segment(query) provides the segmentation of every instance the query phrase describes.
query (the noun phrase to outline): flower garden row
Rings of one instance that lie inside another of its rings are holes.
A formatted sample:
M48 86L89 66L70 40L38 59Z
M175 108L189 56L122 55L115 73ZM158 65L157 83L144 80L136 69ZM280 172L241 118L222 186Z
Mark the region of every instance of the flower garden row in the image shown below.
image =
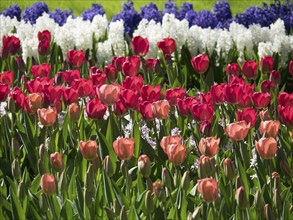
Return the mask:
M248 28L232 23L229 31L205 29L195 26L189 28L188 23L166 13L161 23L142 21L131 40L124 36L124 21L111 22L108 30L105 16L95 16L92 22L76 18L59 27L45 14L33 25L2 17L4 34L2 39L0 65L0 125L0 152L2 156L0 168L0 218L11 219L38 218L133 219L214 219L257 219L292 218L292 160L293 96L292 92L293 62L291 58L291 36L286 35L284 21L279 20L268 28L255 25ZM66 30L70 31L62 41L57 40ZM194 33L187 38L187 32Z

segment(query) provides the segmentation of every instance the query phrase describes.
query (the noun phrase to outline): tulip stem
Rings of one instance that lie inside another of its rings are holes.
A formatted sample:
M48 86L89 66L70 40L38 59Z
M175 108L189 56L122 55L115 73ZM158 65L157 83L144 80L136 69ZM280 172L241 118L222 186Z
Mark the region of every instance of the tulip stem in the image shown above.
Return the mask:
M272 187L272 178L271 165L271 161L270 158L267 162L268 167L268 171L270 183L269 189L270 187L270 198L273 198Z
M202 217L203 220L207 220L207 208L208 210L207 204L205 201L203 204L203 217L202 215L203 219Z

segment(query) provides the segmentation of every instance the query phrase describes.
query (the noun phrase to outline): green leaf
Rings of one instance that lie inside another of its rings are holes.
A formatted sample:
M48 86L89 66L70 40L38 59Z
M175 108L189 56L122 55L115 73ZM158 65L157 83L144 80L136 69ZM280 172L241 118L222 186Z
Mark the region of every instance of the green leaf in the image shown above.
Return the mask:
M74 213L73 206L72 202L70 200L66 200L62 207L61 212L60 214L63 219L73 219L74 214L72 213Z
M133 131L134 133L135 147L134 151L134 155L137 159L138 158L141 150L141 137L139 127L139 123L135 122L134 125Z
M241 179L242 179L245 189L246 194L247 198L249 196L250 186L249 188L249 183L247 177L247 175L242 165L240 158L237 158L238 169L239 169Z
M25 211L22 207L15 191L12 186L11 188L10 186L10 191L11 199L13 214L13 219L18 219L20 220L25 219Z

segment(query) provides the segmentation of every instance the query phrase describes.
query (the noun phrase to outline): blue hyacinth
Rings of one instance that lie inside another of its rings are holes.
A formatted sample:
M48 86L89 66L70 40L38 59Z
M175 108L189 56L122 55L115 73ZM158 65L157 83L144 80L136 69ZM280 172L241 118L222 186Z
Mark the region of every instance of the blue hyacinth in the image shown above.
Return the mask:
M48 13L49 10L47 4L43 2L36 2L30 7L25 8L25 9L22 15L22 19L26 22L30 22L31 24L35 24L37 19L45 12L46 13Z
M186 2L182 4L180 10L180 16L181 20L185 18L187 13L190 11L194 11L193 9L193 5L191 3L187 2Z
M151 2L150 4L142 7L141 8L140 16L143 18L149 20L147 21L153 20L157 22L162 22L163 13L162 12L158 10L158 8L155 4Z
M112 20L113 21L121 20L121 18L124 22L124 24L125 32L130 36L132 36L133 32L137 27L142 18L140 14L138 14L137 10L136 12L133 6L133 2L131 1L130 0L128 4L123 4L122 10L121 13L115 15Z
M3 15L7 17L13 18L16 17L19 22L21 18L21 11L20 7L16 4L14 5L9 7L0 13Z
M176 18L181 20L184 18L182 18L180 13L177 8L177 6L174 2L173 0L167 0L169 1L165 3L164 6L163 14L174 14Z
M105 13L104 9L103 9L102 5L98 4L92 4L92 8L89 9L84 11L82 14L83 20L88 20L92 21L95 16L98 15L104 15Z
M59 26L63 26L67 21L67 19L69 16L73 16L73 11L69 11L67 10L61 11L63 10L56 8L58 9L54 9L56 10L52 12L49 12L50 18L54 19L55 22L58 23Z

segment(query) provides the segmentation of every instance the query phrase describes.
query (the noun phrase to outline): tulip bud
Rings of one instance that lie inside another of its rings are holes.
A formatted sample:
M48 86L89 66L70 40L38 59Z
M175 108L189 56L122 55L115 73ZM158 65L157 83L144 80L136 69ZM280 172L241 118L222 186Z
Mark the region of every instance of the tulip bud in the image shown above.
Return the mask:
M166 198L166 193L163 185L159 182L155 182L154 184L153 182L153 190L156 197L159 201L165 202Z
M187 190L189 188L190 184L190 178L189 171L185 171L183 175L181 183L181 187L185 190Z
M81 117L80 116L81 111L79 105L77 103L73 103L69 105L69 118L73 121L79 121L77 120Z
M45 146L44 144L41 144L39 148L39 156L40 160L44 161L42 160L44 160Z
M46 196L43 192L40 197L39 204L40 208L43 210L47 211L49 206Z
M272 175L273 182L274 186L274 189L279 189L280 191L281 187L280 182L280 177L279 173L275 172L273 172Z
M12 97L8 97L8 99L7 110L12 113L15 113L16 111L16 106L15 101Z
M277 210L281 210L282 208L282 202L279 189L275 189L274 191L273 198L274 206L275 206Z
M236 189L241 188L239 187L243 186L243 184L242 180L240 176L237 176L236 179Z
M264 206L264 202L263 198L261 194L261 191L258 189L255 194L254 199L254 205L256 209L256 210L260 211Z
M19 157L20 153L20 149L19 148L17 139L14 137L13 136L11 143L12 141L12 151L14 155L14 157L17 157L15 158Z
M246 208L248 204L248 200L246 195L245 188L242 186L240 187L236 190L236 194L235 194L237 205L238 205L240 209L244 209Z
M46 173L47 174L43 174L41 178L41 187L44 193L48 195L51 195L55 193L56 192L56 188L55 179L53 175Z
M20 180L21 176L20 165L19 166L19 161L18 159L14 159L13 163L12 164L12 174L15 180L16 179L17 181Z
M62 172L60 176L58 184L58 188L59 192L64 193L66 192L68 187L67 182L67 178L65 172Z
M95 159L95 157L97 153L98 145L96 141L89 140L85 142L81 141L80 142L80 150L83 156L86 160L91 160Z
M104 160L104 169L110 178L111 177L112 177L115 172L113 168L113 165L110 159L109 155L107 155Z
M274 214L273 213L269 204L265 204L264 209L264 215L266 220L274 220L275 218Z
M287 177L292 178L292 171L287 161L285 160L281 160L280 163L280 167L281 169Z
M224 164L223 162L225 176L230 180L234 178L235 174L235 168L231 159L229 158L227 158L224 160Z
M213 175L214 171L214 165L210 157L202 155L200 158L199 167L199 174L201 179L209 176Z
M123 205L121 210L120 213L120 217L119 215L120 219L121 220L127 220L128 218L126 211L126 207Z
M146 193L145 200L145 207L147 211L148 212L152 213L154 209L154 204L152 196L152 193L149 189Z
M138 160L138 169L141 174L145 177L149 177L151 172L151 165L149 157L146 155L141 155Z
M26 194L25 191L25 185L23 181L21 181L18 186L18 189L17 194L18 198L22 203L24 199Z
M108 219L115 219L116 216L114 212L109 208L105 206L103 207L106 213Z
M171 179L168 171L167 168L164 167L162 171L162 183L165 187L170 188L171 186Z
M50 155L50 161L55 171L60 172L63 170L64 166L61 154L58 152L56 152Z

